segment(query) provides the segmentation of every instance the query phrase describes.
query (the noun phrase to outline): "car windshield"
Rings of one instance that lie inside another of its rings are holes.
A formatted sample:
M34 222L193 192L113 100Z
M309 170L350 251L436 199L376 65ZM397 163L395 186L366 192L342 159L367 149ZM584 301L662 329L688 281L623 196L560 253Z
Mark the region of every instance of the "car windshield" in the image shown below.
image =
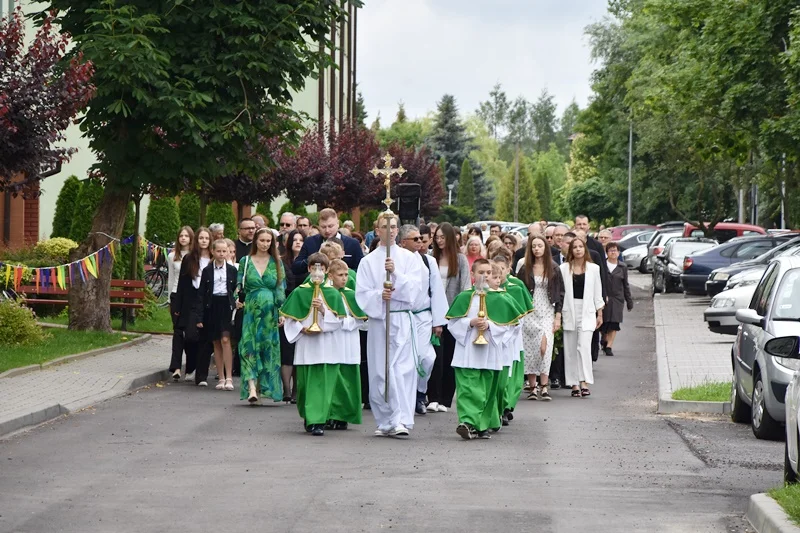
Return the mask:
M671 259L680 262L687 256L695 252L716 246L716 243L698 242L676 242L671 244L671 250L670 255Z
M796 320L800 321L800 268L796 268L789 271L784 275L780 286L776 295L773 311L773 320L783 320L787 321Z

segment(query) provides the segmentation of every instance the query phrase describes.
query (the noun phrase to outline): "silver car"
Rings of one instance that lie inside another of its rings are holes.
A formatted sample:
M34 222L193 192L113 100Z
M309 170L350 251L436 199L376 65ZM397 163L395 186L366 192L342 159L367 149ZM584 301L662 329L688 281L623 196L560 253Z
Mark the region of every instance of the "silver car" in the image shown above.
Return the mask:
M736 317L736 312L749 306L756 288L755 284L722 291L711 299L709 306L704 312L704 319L710 331L716 333L720 334L737 335L739 323Z
M735 315L740 324L736 339L732 347L733 376L731 392L731 418L737 422L750 422L754 435L761 439L777 439L782 437L785 417L785 398L786 390L796 370L800 369L800 360L771 356L765 350L766 343L775 337L800 336L800 256L777 257L771 261L758 284L748 308L738 310Z
M668 230L662 230L656 233L651 239L648 244L647 256L642 261L639 267L640 272L646 273L652 272L654 263L656 256L662 253L667 244L671 239L681 237L683 233L682 229Z
M623 251L621 259L629 269L639 268L647 254L647 245L645 244L632 247Z

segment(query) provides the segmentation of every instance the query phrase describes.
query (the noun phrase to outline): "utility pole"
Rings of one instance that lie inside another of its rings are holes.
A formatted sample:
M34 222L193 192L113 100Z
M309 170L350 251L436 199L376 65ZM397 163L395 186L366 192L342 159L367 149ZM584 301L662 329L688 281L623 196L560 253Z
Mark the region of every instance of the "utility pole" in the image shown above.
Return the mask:
M518 215L519 199L519 154L520 150L518 142L516 148L515 168L514 187L514 203L513 222L518 222L519 214Z
M633 138L632 119L629 123L629 144L628 177L628 186L627 209L627 223L628 225L632 224L632 158Z

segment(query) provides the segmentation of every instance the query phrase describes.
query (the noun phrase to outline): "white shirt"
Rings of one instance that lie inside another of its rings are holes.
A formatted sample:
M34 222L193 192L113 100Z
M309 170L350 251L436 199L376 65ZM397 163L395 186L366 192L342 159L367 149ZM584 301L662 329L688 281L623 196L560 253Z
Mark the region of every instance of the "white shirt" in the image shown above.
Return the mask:
M172 294L176 293L179 279L182 260L188 252L180 252L179 250L175 250L168 255L167 269L168 267L168 282L169 292ZM179 259L175 260L176 254L179 254Z
M195 289L199 289L203 269L211 262L212 259L201 256L199 259L199 265L198 274L192 281L193 285Z
M608 271L609 273L613 272L618 265L618 263L615 264L607 261L607 265Z
M223 265L219 266L214 262L213 269L213 295L223 295L227 296L227 263L223 263Z

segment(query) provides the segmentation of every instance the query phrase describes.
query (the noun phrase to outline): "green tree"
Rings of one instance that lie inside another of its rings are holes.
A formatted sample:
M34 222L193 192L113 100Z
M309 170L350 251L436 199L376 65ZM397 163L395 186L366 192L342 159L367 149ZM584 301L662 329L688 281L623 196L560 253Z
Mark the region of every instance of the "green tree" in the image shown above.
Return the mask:
M236 219L232 209L231 204L222 202L213 202L208 206L207 219L209 225L213 223L220 223L224 225L224 234L226 238L235 239L238 235Z
M75 206L81 190L81 182L75 175L71 175L65 181L57 199L55 213L52 226L53 230L50 237L70 237L73 215L75 211Z
M555 114L556 110L555 97L544 88L537 100L530 108L530 125L535 143L534 148L536 152L542 152L547 150L550 144L556 141L555 129L556 125L556 118Z
M163 246L174 241L181 225L178 211L178 207L173 197L168 196L163 198L151 198L146 216L145 231L145 237L149 240Z
M120 252L117 256L116 260L113 265L112 274L113 279L134 279L131 268L131 255L134 248L134 244L126 244L119 247ZM135 207L133 202L129 202L127 207L124 225L122 234L124 238L139 233L135 227ZM144 255L140 250L137 254L137 275L135 279L144 280Z
M425 117L421 119L407 120L393 123L391 127L377 131L376 136L382 148L385 148L396 143L402 144L403 146L416 148L423 145L425 141L432 129L433 121L430 117Z
M401 124L406 123L408 119L405 110L404 104L401 100L398 104L398 109L396 117L394 124Z
M472 139L473 149L470 153L470 160L474 161L484 169L486 178L489 185L493 191L497 191L500 184L504 179L508 169L507 163L501 159L499 151L500 147L499 143L494 137L490 135L486 125L478 116L473 116L468 118L465 122L466 129L468 134Z
M291 144L298 141L302 115L292 108L292 95L304 89L307 77L332 64L331 54L319 54L319 45L330 49L329 27L347 14L340 2L304 2L290 8L284 2L204 2L196 3L101 0L48 0L41 13L58 12L57 24L76 39L73 51L94 64L97 92L81 123L92 150L102 155L92 169L105 177L105 190L91 238L84 241L74 254L76 258L94 252L108 242L102 234L120 235L124 224L125 207L133 194L153 186L173 194L226 175L262 176L269 169L271 157L263 151L255 158L252 150L265 139L280 138ZM110 330L109 299L110 269L102 268L99 278L70 293L70 328Z
M490 92L489 99L485 102L480 102L477 114L483 121L488 129L490 135L497 141L501 135L502 131L505 126L510 106L507 96L500 83L497 83Z
M527 223L541 219L541 211L530 171L531 161L523 155L520 157L519 172L518 213L517 221ZM514 221L514 194L516 173L513 165L508 171L504 180L501 184L497 199L496 210L496 218L500 220Z
M103 196L103 186L96 180L90 179L83 182L79 194L75 203L69 235L69 238L79 243L87 239L93 228L92 223ZM106 237L106 244L109 239Z
M553 212L551 208L551 198L552 194L551 185L551 179L544 168L540 165L536 163L533 173L533 184L540 207L541 218L545 220L553 220Z
M608 185L598 178L594 177L575 185L570 191L567 201L570 211L570 216L573 217L580 214L591 214L592 218L601 221L612 219L617 215L617 211L613 201L611 190Z
M366 127L366 123L368 116L365 105L365 101L362 93L358 90L357 95L355 107L354 119L357 124L363 127ZM356 83L356 88L358 86Z
M278 215L279 217L281 213L289 212L297 216L308 216L308 212L306 206L293 203L290 201L288 201L281 205Z
M458 186L458 198L457 205L465 209L474 213L475 211L475 194L472 169L470 164L469 159L465 159L462 165Z
M178 208L179 219L181 226L188 226L194 229L198 228L200 224L200 199L195 193L182 193L179 199Z

